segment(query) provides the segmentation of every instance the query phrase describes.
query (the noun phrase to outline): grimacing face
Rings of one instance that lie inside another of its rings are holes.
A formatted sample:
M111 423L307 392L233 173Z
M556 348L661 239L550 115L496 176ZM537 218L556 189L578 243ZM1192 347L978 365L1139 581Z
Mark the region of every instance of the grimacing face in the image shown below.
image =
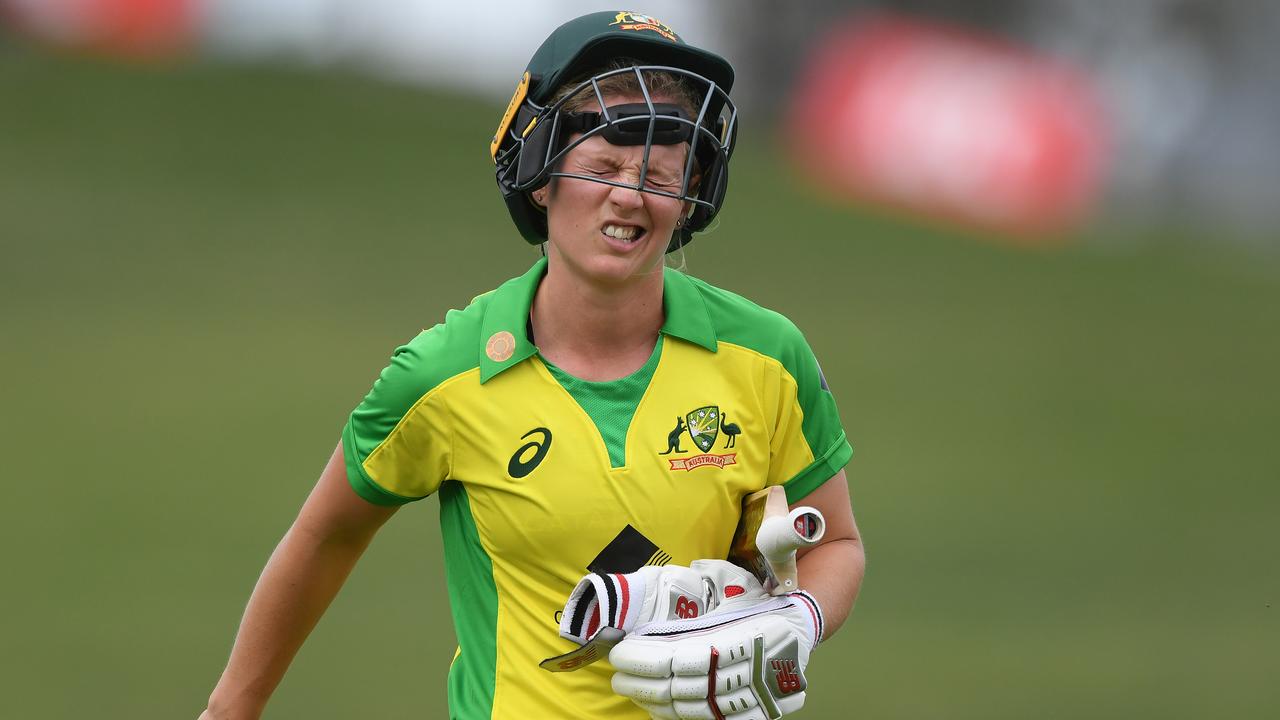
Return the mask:
M688 204L677 199L576 178L556 177L546 186L534 192L531 197L548 211L548 262L564 264L569 271L590 282L613 284L660 270L664 253L682 215L688 211ZM596 135L574 148L563 158L560 171L634 185L639 182L644 146L617 146ZM682 143L651 146L645 187L679 194L689 145ZM644 101L642 97L605 96L607 106ZM597 103L585 109L599 112Z

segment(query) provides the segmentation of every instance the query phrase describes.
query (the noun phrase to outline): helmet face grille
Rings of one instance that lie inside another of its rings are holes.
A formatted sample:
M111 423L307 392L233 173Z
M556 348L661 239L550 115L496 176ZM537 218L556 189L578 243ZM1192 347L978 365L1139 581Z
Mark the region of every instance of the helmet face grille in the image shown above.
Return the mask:
M694 233L706 228L722 206L727 188L727 169L737 135L737 109L725 90L706 77L684 69L660 65L640 65L602 72L580 83L552 105L541 107L522 95L523 81L505 117L492 147L498 183L521 233L533 244L546 240L545 218L527 213L542 213L527 196L557 177L568 177L677 199L691 204L694 211L672 239L668 252L688 243ZM635 184L560 170L562 159L584 142L598 136L614 145L643 147L640 171ZM686 143L689 149L678 190L658 188L649 183L649 162L653 146ZM646 75L650 71L677 76L693 88L700 101L696 116L665 98L654 99ZM634 74L643 102L612 103L600 86L602 80L625 74ZM591 106L589 111L569 111L567 107Z

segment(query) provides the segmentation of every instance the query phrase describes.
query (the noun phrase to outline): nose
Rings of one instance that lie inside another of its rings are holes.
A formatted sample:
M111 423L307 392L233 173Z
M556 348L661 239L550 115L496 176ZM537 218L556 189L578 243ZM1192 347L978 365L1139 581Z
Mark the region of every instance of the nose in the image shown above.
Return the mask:
M618 207L627 208L639 208L644 202L640 191L632 187L622 187L612 186L609 197L611 202ZM638 176L631 176L624 174L619 177L619 181L631 185L638 185Z

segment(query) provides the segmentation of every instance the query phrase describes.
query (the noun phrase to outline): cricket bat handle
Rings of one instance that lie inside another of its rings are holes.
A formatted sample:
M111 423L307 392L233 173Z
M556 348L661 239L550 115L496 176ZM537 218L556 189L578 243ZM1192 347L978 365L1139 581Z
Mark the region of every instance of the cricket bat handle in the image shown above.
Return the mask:
M786 514L764 518L756 535L757 550L768 564L777 580L777 585L767 588L772 595L780 595L798 589L796 551L801 548L816 545L825 534L825 519L817 509L803 505Z

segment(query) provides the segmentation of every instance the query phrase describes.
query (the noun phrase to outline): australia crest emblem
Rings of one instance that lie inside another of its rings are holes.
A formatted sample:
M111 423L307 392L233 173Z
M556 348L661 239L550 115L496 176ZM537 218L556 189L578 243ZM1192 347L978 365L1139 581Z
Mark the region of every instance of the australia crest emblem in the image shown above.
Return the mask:
M685 417L687 430L693 441L704 453L712 448L719 433L719 419L720 415L718 406L706 406L687 413Z
M677 417L675 426L667 437L667 449L659 454L664 455L689 453L682 446L682 439L686 436L701 454L688 457L669 459L671 470L692 470L699 467L713 466L719 468L736 463L736 453L717 454L712 451L721 437L725 437L724 448L734 447L741 430L736 423L728 423L718 405L707 405L687 412L683 417Z

